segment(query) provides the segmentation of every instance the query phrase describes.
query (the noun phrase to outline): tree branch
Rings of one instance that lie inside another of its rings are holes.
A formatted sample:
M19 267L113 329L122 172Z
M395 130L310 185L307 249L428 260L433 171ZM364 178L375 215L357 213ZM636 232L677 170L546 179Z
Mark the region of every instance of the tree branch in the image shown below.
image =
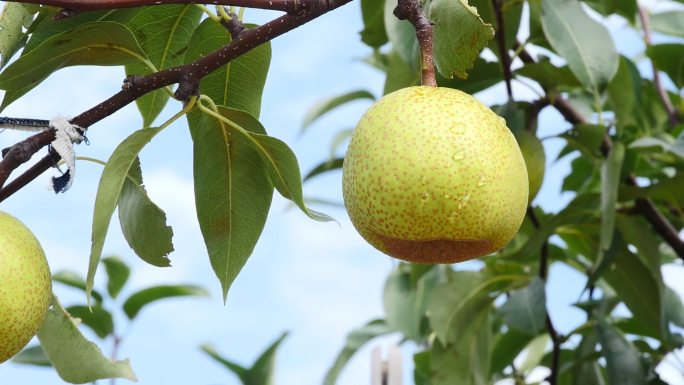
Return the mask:
M680 122L677 110L673 105L661 80L660 74L654 61L650 60L653 73L653 81L659 97L668 115L669 122L672 127L677 126ZM651 37L651 30L649 16L647 12L643 7L639 7L639 15L644 35L644 40L647 46L651 45L652 42Z
M416 31L416 35L421 49L421 63L422 71L421 73L422 85L436 87L437 85L434 61L433 40L433 29L432 25L424 14L420 0L399 0L397 6L394 11L394 15L401 20L408 20L414 27Z
M298 14L287 14L258 27L242 31L238 38L221 48L191 63L168 69L145 76L129 76L124 82L122 90L103 102L73 118L71 123L80 127L87 128L117 111L147 93L176 83L180 84L174 96L183 102L197 92L200 80L205 76L254 48L302 25L330 11L348 3L353 0L318 0L318 5ZM10 149L7 156L0 162L0 187L2 187L10 173L20 165L22 159L26 158L25 142L30 141L37 145L35 151L51 142L55 135L51 129L35 135L17 144ZM5 188L0 191L0 202L16 192L54 164L52 157L47 156ZM85 3L106 3L113 7L113 1L90 0ZM83 2L73 1L75 5Z
M505 31L504 16L503 16L501 0L491 0L493 10L495 14L497 26L495 35L500 54L501 62L508 98L512 99L513 97L511 81L512 81L511 60L508 50L506 46Z
M306 12L312 12L317 13L324 9L329 8L331 4L336 2L333 0L198 0L90 0L23 0L15 2L48 5L63 8L68 12L75 13L87 11L115 9L168 4L203 4L222 5L253 8L281 11L294 14L298 14Z
M676 253L684 261L684 240L681 239L678 232L665 216L661 213L650 199L646 198L639 198L634 201L638 210ZM574 125L589 123L569 102L558 95L553 98L551 103L568 122ZM612 140L607 132L602 139L600 151L604 156L608 155L613 145ZM530 63L534 62L534 58L527 52L523 48L520 55L521 60L526 63ZM629 185L637 186L636 178L631 174L626 181ZM548 90L544 90L548 96Z

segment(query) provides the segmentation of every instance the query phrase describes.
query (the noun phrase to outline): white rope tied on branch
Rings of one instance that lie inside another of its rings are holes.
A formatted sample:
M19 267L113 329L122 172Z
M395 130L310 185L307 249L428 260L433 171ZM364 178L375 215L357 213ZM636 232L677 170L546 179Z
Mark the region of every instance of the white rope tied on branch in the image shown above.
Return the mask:
M71 124L66 117L58 116L49 121L30 119L23 119L0 117L0 130L7 129L36 132L51 129L55 129L55 139L51 142L50 147L51 151L55 151L63 160L69 169L60 176L52 177L49 186L55 193L66 192L72 185L76 170L75 160L74 143L79 144L88 138L85 137L86 129ZM56 164L55 167L59 169Z

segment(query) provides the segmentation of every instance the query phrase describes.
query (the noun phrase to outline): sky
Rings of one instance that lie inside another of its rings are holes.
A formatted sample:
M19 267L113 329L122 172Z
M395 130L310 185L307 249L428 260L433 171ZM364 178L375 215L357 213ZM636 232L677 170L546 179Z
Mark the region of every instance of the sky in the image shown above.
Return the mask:
M132 278L121 298L150 285L190 283L206 287L212 295L208 298L171 299L149 306L128 326L122 316L117 317L118 331L125 335L118 357L129 357L141 384L216 384L235 385L240 382L199 350L199 345L210 341L225 357L249 366L261 351L284 331L291 333L280 348L275 384L319 385L350 330L382 315L382 290L386 277L398 263L365 243L355 231L342 208L320 207L340 223L315 223L276 194L264 232L251 257L229 292L227 303L223 305L219 283L211 270L195 215L192 181L192 145L183 119L163 131L141 154L145 185L152 199L166 212L169 224L173 227L175 251L170 255L173 267L162 269L147 265L133 254L121 234L115 216L105 246L104 255L120 255L132 269ZM360 61L371 51L361 43L357 32L362 29L358 2L353 2L279 38L272 42L273 58L265 90L261 120L270 134L287 142L297 155L304 173L329 155L329 144L337 131L352 127L370 102L357 102L324 116L301 137L299 133L306 110L319 99L358 89L367 89L379 96L383 86L383 76ZM85 275L89 255L92 212L101 166L79 161L75 183L67 193L56 195L45 189L52 169L0 206L26 223L41 241L53 272L69 269ZM61 70L2 113L7 116L49 119L57 115L72 116L90 108L118 90L124 75L121 68L78 67ZM559 331L566 332L583 322L583 313L571 307L584 286L584 278L571 270L553 264L547 289L549 311ZM90 146L78 146L77 155L106 159L118 143L143 124L134 104L89 128ZM553 162L563 142L557 138L544 141L547 152L547 177L536 202L549 211L557 211L572 197L558 190L569 169L568 161ZM0 365L0 385L63 385L53 370L10 364ZM395 335L371 343L356 356L340 376L339 385L367 384L370 374L370 348L379 346L384 349L398 341ZM340 173L330 173L305 184L305 195L342 201ZM621 52L633 57L644 49L640 39L617 18L607 21ZM545 109L540 119L540 137L561 133L570 127L553 109ZM64 305L84 303L83 293L55 284L55 291ZM500 85L475 96L487 104L506 102L504 88ZM664 278L682 294L684 286L675 279L684 272L680 266L667 267ZM262 24L277 14L247 9L245 20ZM5 130L0 136L0 147L7 147L26 135ZM660 370L670 384L684 384L682 375L665 365ZM406 384L410 384L411 346L404 347ZM519 99L532 97L530 90L517 84L514 91ZM162 116L169 117L180 109L180 103L170 102ZM96 288L105 286L103 270L96 276ZM463 268L479 268L478 262L462 264ZM100 343L106 353L112 346Z

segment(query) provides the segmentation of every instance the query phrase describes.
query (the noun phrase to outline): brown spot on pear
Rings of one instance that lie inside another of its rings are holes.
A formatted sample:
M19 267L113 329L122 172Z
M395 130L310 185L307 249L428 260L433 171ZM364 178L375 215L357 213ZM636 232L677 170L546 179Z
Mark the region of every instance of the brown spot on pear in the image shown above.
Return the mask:
M51 276L45 254L38 240L24 224L14 217L0 210L0 363L4 362L19 352L38 331L44 320L49 306L51 295Z
M345 206L356 229L375 248L395 258L418 263L455 263L491 254L506 245L517 232L524 218L528 201L528 176L524 160L515 138L502 119L486 106L468 94L449 88L416 86L402 89L384 96L365 113L354 131L343 165L343 191Z

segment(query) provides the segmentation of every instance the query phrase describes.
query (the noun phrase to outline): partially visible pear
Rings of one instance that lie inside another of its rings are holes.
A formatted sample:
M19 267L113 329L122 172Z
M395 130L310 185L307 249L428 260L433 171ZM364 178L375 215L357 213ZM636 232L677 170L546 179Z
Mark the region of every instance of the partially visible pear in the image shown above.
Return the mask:
M502 119L486 106L471 96L455 89L418 86L401 89L387 95L374 104L362 117L352 136L343 167L343 192L345 204L352 222L361 235L372 245L386 254L406 261L422 263L454 263L490 254L505 246L517 232L524 218L528 201L528 178L524 159L514 137Z
M37 332L45 319L51 299L51 276L45 254L39 242L33 234L24 224L14 217L0 210L0 363L4 362L19 352Z

